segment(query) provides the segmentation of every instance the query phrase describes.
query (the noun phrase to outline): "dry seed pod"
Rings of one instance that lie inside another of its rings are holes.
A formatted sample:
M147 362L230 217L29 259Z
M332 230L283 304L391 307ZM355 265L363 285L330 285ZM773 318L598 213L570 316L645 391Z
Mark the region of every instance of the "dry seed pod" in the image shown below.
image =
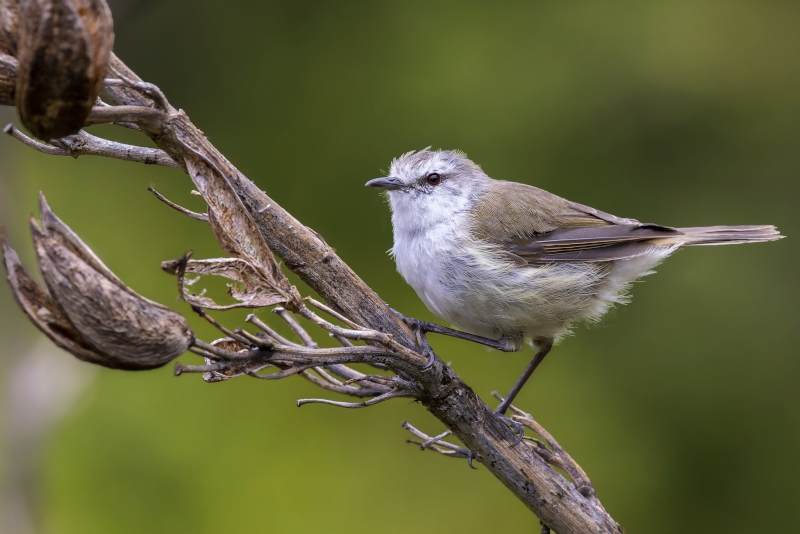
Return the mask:
M18 31L19 0L0 0L0 52L14 56L16 55Z
M16 81L17 77L18 63L14 57L6 54L0 53L0 105L14 105L14 100Z
M58 346L71 353L81 360L100 365L104 365L105 358L86 342L69 321L64 312L52 298L48 292L39 286L23 266L16 252L10 246L4 233L2 237L4 263L7 271L7 277L14 297L23 311L34 324Z
M19 66L15 101L23 124L38 138L48 140L77 133L83 125L102 88L103 80L108 67L114 37L111 14L104 0L23 0L20 7L17 55Z
M82 360L112 368L131 370L142 370L160 367L177 357L192 345L194 335L183 317L163 306L142 297L123 284L66 225L55 216L41 197L42 229L30 222L39 265L48 290L40 288L22 266L15 252L4 241L4 256L9 279L15 298L32 321L58 345Z

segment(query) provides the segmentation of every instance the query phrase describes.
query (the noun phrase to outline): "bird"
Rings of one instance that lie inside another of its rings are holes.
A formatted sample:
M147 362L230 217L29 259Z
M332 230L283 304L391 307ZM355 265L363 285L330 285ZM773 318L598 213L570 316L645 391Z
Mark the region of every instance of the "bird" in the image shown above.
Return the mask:
M679 228L619 217L561 197L532 185L493 179L459 150L433 150L429 148L408 152L392 160L389 175L368 181L365 185L386 190L392 214L393 245L390 251L398 271L431 312L459 330L418 321L414 323L418 328L469 339L508 352L521 350L527 340L536 350L532 360L496 410L502 417L521 389L555 344L568 335L575 324L598 321L613 305L628 303L630 286L635 280L653 273L654 268L681 247L775 241L783 237L773 225L688 227Z

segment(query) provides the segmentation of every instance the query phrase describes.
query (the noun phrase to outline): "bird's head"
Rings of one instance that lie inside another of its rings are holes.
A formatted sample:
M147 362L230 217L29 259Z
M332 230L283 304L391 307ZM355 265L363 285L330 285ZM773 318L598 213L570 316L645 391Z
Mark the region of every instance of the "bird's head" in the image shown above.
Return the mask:
M371 180L364 185L383 189L387 191L394 216L392 222L396 225L428 226L453 216L458 212L469 209L486 188L490 179L479 166L466 157L465 153L455 150L435 150L424 149L407 153L391 161L389 176Z

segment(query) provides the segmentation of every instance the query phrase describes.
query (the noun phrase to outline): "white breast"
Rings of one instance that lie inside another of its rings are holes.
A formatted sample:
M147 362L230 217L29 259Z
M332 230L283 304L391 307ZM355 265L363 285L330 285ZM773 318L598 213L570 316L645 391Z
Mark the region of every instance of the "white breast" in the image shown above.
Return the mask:
M391 252L395 259L398 271L431 311L440 317L452 322L449 309L457 296L446 284L446 273L454 268L453 261L463 240L466 236L465 224L462 213L447 217L437 217L435 213L429 213L427 217L421 216L412 224L405 224L394 221L397 217L396 210L393 219L394 225L394 245Z

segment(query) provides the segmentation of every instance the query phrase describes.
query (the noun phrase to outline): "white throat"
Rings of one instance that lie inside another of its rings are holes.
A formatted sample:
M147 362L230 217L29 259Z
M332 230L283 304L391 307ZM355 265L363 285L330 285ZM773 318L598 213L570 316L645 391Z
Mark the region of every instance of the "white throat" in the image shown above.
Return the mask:
M482 191L464 192L460 195L429 195L421 194L414 198L414 194L391 191L390 195L394 240L391 253L394 257L398 271L430 310L441 317L449 317L445 304L452 296L443 284L442 274L453 268L452 261L470 238L470 212Z
M471 210L481 193L483 188L479 191L464 191L458 195L446 195L426 194L415 191L406 192L394 191L389 192L390 205L392 210L392 221L396 242L398 234L416 235L427 232L440 230L440 226L451 226L457 218Z

